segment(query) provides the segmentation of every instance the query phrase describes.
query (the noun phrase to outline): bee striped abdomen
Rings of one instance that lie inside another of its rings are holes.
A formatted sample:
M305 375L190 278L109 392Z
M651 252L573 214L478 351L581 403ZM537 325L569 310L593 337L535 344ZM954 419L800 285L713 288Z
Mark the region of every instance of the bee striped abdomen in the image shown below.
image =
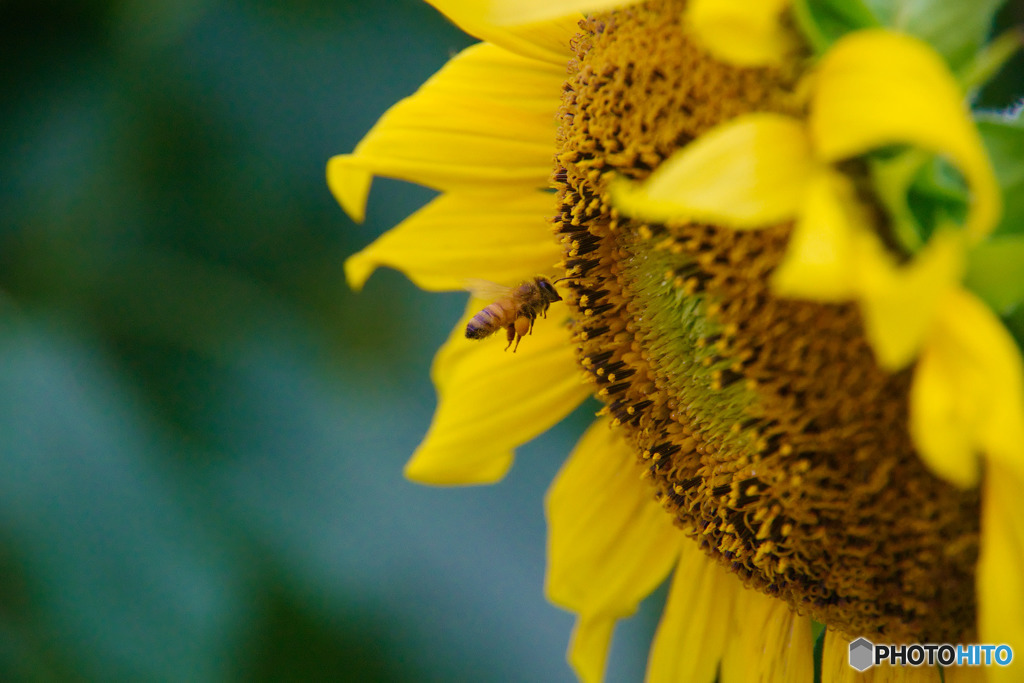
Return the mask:
M483 339L509 324L510 318L514 318L514 310L509 308L504 302L496 302L489 305L477 313L469 322L466 327L466 337L472 339Z

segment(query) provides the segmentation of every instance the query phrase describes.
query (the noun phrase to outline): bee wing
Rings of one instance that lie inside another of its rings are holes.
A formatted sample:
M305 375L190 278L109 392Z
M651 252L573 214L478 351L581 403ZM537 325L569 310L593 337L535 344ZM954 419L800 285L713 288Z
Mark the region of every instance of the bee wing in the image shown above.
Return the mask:
M506 286L491 281L480 279L472 278L464 281L465 288L476 298L493 301L508 297L514 289L512 287Z

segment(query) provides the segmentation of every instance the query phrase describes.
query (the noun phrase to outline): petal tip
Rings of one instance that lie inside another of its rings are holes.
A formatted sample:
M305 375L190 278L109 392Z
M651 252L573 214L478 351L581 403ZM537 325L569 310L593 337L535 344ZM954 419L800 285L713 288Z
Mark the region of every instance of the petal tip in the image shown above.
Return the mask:
M403 475L411 481L421 484L437 486L457 486L491 484L498 482L506 475L513 463L513 454L509 452L497 454L488 457L483 461L477 461L476 466L468 466L449 454L440 454L435 450L420 446L403 468Z
M366 248L346 259L344 265L344 270L346 281L351 290L356 291L360 291L367 280L379 264L374 260L368 257Z
M357 158L353 155L338 155L329 160L327 166L327 180L330 190L349 217L356 223L362 223L365 218L366 203L372 181L372 174L359 167L354 163Z
M695 0L688 5L684 15L684 20L702 45L718 59L740 67L753 67L774 66L782 63L799 48L796 37L787 30L781 16L788 4L787 0L778 0L738 3L721 3L714 0Z
M631 180L622 176L613 179L608 185L608 193L614 208L624 215L643 220L664 222L675 221L684 221L688 218L682 208L667 201L660 201L652 199L646 188L644 183Z

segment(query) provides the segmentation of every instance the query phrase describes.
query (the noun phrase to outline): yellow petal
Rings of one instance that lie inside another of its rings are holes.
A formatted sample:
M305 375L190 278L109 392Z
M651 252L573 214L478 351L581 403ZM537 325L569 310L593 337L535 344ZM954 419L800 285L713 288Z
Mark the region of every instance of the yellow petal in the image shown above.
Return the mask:
M745 683L749 681L784 681L788 683L812 683L814 679L813 641L810 617L796 615L786 602L749 589L744 589L739 592L733 614L733 636L728 639L721 665L720 683Z
M624 214L647 220L662 222L704 221L739 228L762 227L793 218L802 202L806 184L817 169L803 125L795 119L774 113L759 113L739 117L717 127L675 153L645 181L638 184L619 179L610 189L613 203Z
M733 0L726 2L719 0L690 0L685 11L687 24L700 44L720 60L737 65L750 67L779 64L799 47L796 37L781 21L781 14L790 4L789 0Z
M902 144L913 145L948 157L965 177L971 190L972 200L966 228L973 238L978 240L997 224L1001 209L1001 199L994 173L957 83L940 56L926 43L910 36L881 29L870 29L849 34L838 41L821 60L812 101L809 125L816 148L825 160L834 161L862 154L887 145Z
M999 463L990 462L986 470L982 501L981 546L976 578L977 584L979 639L982 643L1009 645L1014 651L1013 663L1007 667L992 666L986 670L991 681L1007 682L1024 680L1024 570L1024 504L1020 495L1024 489L1024 480L1017 470L1008 468Z
M337 155L328 161L326 178L330 189L338 202L346 213L354 222L361 223L365 218L365 208L374 174L361 165L355 162L351 155Z
M683 680L692 683L711 683L714 679L728 639L733 611L739 591L744 590L738 578L729 573L701 551L693 541L687 540L674 576L665 609L658 627L648 662L647 683L676 683Z
M512 284L525 273L539 274L549 272L562 256L561 248L552 236L548 217L554 209L554 195L540 192L524 191L510 194L448 193L438 197L367 247L345 261L346 278L353 289L359 289L377 267L388 266L402 271L421 288L434 291L464 289L466 280L472 278Z
M874 234L860 230L855 236L857 256L858 289L866 334L881 366L894 370L904 367L917 355L925 336L933 326L940 304L947 292L957 288L965 270L965 255L962 235L958 231L944 230L934 235L926 246L908 266L897 266Z
M853 235L863 228L857 223L861 217L853 186L846 177L831 171L824 171L815 175L808 184L803 206L787 245L784 258L771 276L773 289L778 295L822 301L838 301L850 298L855 290L856 276L854 270Z
M521 26L525 24L534 24L571 17L575 21L579 21L583 12L589 13L635 4L636 0L427 0L447 15L461 27L464 23L477 29L505 26ZM493 42L493 36L485 36L464 27L467 32Z
M359 143L352 154L336 156L328 162L328 184L338 200L353 220L362 221L371 174L402 179L443 191L462 190L473 192L489 187L499 191L511 188L533 189L548 186L555 139L555 116L565 75L564 69L520 56L493 45L479 44L462 51L412 95L391 107Z
M547 319L537 319L533 334L523 339L516 353L504 352L505 340L501 331L494 337L477 341L464 338L465 323L488 302L475 300L435 358L432 375L438 394L438 406L428 433L406 466L405 476L421 483L442 485L491 483L503 477L512 463L514 449L544 432L577 407L590 394L576 363L568 329L558 321L565 314L558 303L551 308Z
M910 432L916 448L924 462L938 475L964 488L975 485L979 476L978 453L975 449L979 408L970 399L959 394L960 377L964 368L958 367L962 360L946 351L941 341L925 346L916 368L910 396Z
M952 666L943 668L943 677L944 683L986 683L989 679L986 673L989 669L975 666Z
M603 679L608 652L616 619L606 615L578 617L572 635L567 658L577 676L582 683L598 683Z
M664 580L677 558L683 534L674 524L671 516L654 499L654 488L642 478L635 451L610 424L608 419L600 419L588 429L559 473L545 499L548 524L548 562L545 590L551 602L581 614L599 614L621 617L631 614L639 603Z
M874 683L873 675L878 671L872 668L863 673L859 673L849 665L849 639L828 629L825 633L822 654L821 677L822 683L851 683L863 681L870 681Z
M876 665L860 673L849 665L849 643L856 638L849 638L828 629L825 635L822 660L822 683L941 683L940 667L923 665L918 667L908 666L891 666L887 664ZM889 644L888 640L883 644Z
M1018 347L1001 322L983 302L966 290L952 290L942 300L936 321L916 367L910 398L910 431L922 459L939 475L963 487L976 485L978 477L978 456L983 454L1016 472L1024 482L1024 372Z

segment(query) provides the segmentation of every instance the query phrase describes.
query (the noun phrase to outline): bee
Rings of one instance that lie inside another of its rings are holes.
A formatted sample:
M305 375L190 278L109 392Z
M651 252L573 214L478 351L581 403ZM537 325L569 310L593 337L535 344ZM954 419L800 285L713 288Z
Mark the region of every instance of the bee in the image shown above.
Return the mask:
M532 332L534 322L538 315L544 318L551 303L562 300L551 282L545 277L537 276L514 287L507 287L484 281L470 281L469 290L477 297L496 299L476 314L466 326L466 337L470 339L484 339L502 328L506 330L508 344L506 350L515 342L514 353L522 337Z

